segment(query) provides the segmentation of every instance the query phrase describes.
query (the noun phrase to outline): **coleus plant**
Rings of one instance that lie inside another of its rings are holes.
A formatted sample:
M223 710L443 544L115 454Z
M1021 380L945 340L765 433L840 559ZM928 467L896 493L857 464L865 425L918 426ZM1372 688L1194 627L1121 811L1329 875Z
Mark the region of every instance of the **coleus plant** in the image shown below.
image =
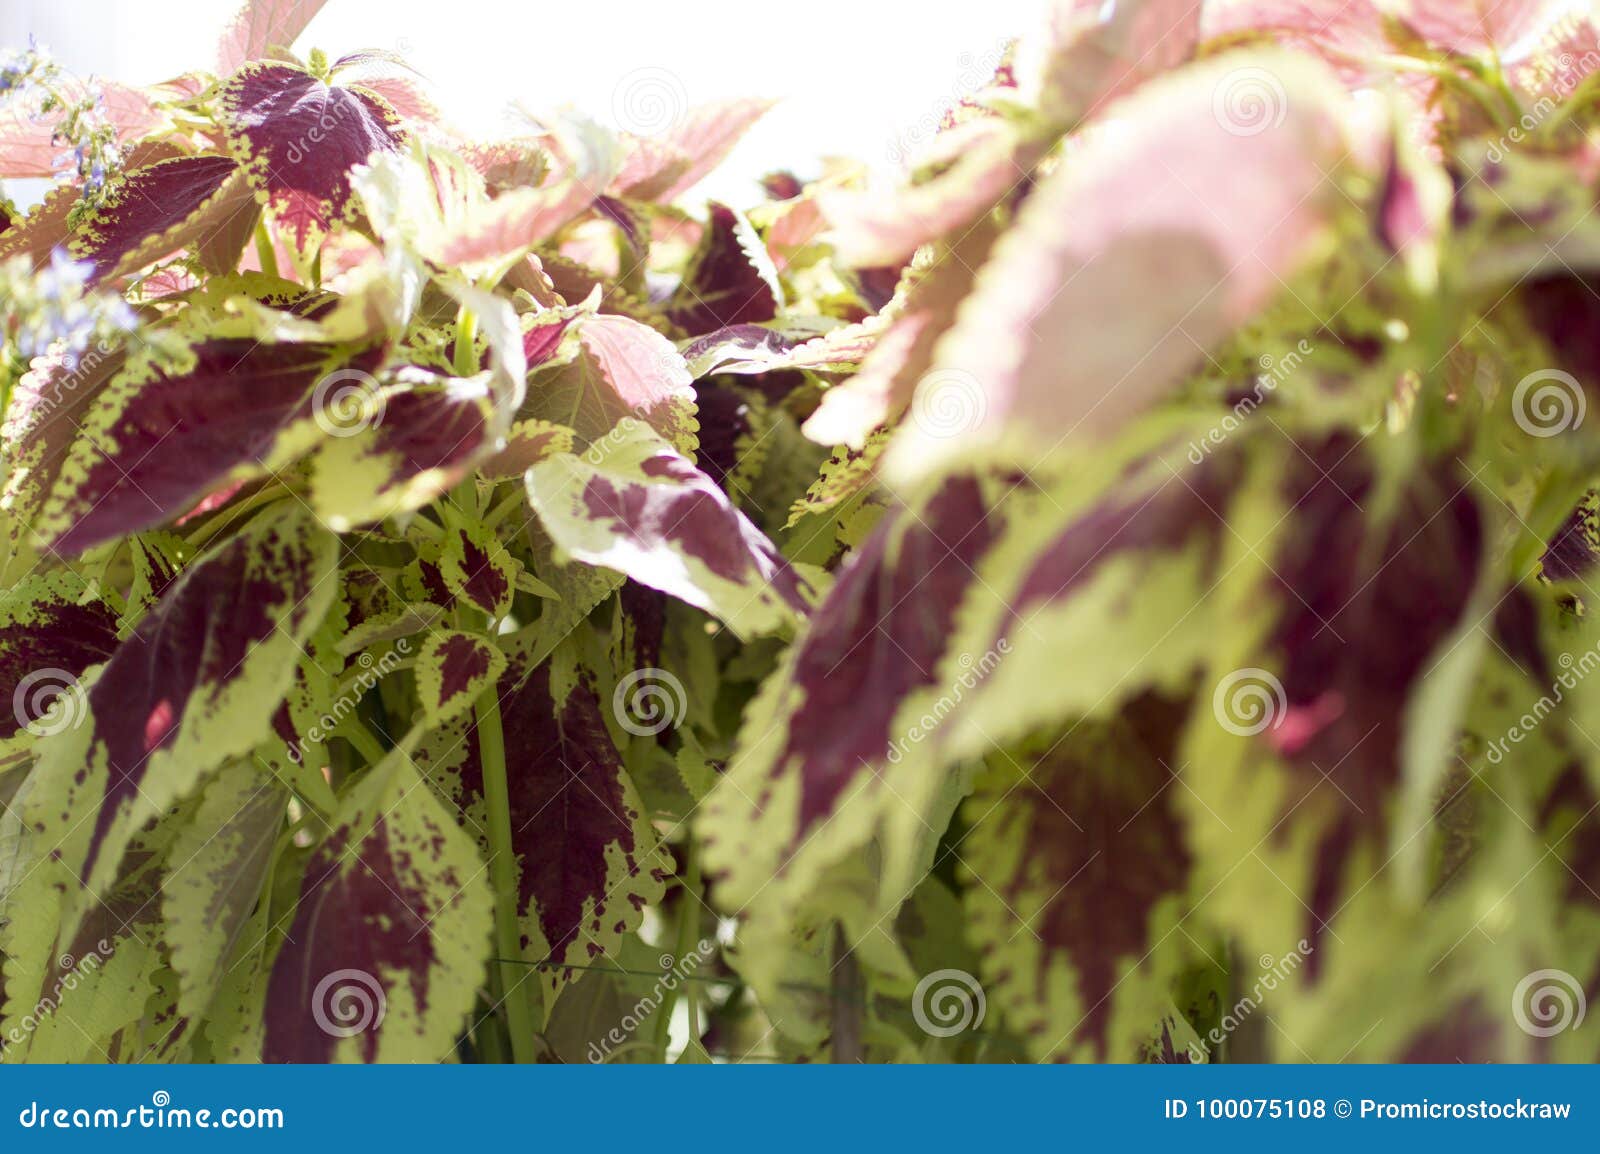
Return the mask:
M71 90L0 132L0 175L65 177L32 212L3 217L5 378L0 710L0 1051L8 1061L793 1060L1595 1060L1582 1005L1600 992L1600 754L1585 720L1600 652L1590 601L1599 443L1583 414L1600 381L1594 108L1600 21L1582 4L1361 1L1328 18L1299 3L1061 0L984 87L952 106L899 187L877 189L844 167L808 184L777 173L755 206L695 205L687 194L766 108L754 101L686 109L657 136L620 135L568 114L489 141L450 126L417 80L384 54L294 57L290 46L321 5L264 0L229 26L215 68L148 89L70 84L32 58L6 74Z

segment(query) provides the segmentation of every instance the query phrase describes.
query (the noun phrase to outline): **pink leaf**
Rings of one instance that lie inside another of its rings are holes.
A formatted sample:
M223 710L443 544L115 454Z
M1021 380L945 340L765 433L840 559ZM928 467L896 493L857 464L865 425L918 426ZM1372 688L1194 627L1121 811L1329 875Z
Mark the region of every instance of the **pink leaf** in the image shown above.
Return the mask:
M63 171L63 155L70 153L70 146L52 138L62 117L60 113L31 117L21 115L11 108L0 108L0 178L53 178ZM110 81L102 81L98 84L100 97L98 113L112 128L119 144L150 133L164 122L164 117L143 91ZM87 97L87 87L75 78L66 78L58 84L62 97L68 102L75 103Z
M247 0L230 21L218 43L217 74L226 77L247 62L262 58L272 46L289 48L325 4L327 0Z
M1326 174L1349 154L1343 93L1315 61L1279 53L1233 53L1151 83L1121 105L1115 122L1085 136L1067 163L1039 184L984 268L913 401L913 418L902 427L885 466L903 480L976 443L1010 441L1010 450L1037 456L1073 435L1104 436L1178 382L1203 356L1278 293L1327 224L1327 205L1339 196Z
M722 161L746 131L772 107L773 101L744 99L709 103L689 110L673 127L660 137L635 141L633 156L610 190L613 194L667 203L692 187Z

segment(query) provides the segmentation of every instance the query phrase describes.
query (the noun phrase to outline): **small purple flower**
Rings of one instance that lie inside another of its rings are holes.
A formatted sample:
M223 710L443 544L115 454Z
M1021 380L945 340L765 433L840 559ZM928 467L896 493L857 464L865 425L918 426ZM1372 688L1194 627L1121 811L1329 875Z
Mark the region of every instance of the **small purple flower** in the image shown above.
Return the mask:
M41 295L48 300L60 299L63 288L70 285L74 290L82 290L93 270L93 262L73 260L64 249L58 247L52 250L49 272L39 279L42 287Z

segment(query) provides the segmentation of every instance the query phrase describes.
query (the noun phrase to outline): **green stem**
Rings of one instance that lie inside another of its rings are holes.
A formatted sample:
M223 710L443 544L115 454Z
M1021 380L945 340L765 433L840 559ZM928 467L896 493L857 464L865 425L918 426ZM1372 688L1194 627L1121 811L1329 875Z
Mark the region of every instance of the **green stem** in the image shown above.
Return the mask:
M697 951L701 904L700 895L701 884L700 865L692 840L686 840L683 852L684 866L680 881L682 889L673 965L680 966L691 951ZM680 981L672 1004L659 1013L656 1029L656 1042L664 1063L669 1041L670 1024L678 998L684 998L688 1014L688 1046L699 1045L698 991L691 984Z
M1520 581L1530 575L1565 520L1586 495L1590 487L1589 475L1558 467L1553 469L1543 480L1525 517L1520 518L1518 538L1510 557L1511 579Z
M374 735L358 722L342 726L338 731L338 735L349 741L367 762L369 768L376 765L384 759L386 752Z
M522 956L517 906L519 891L516 860L512 845L512 832L503 725L495 686L491 685L474 704L490 848L489 873L495 896L495 932L497 957L516 958ZM494 987L506 1013L513 1059L518 1064L532 1063L536 1057L536 1030L532 1003L525 985L529 978L502 964L494 968Z
M684 910L680 914L678 949L676 960L680 966L691 951L699 952L699 929L701 922L701 864L691 839L685 842ZM688 1046L700 1046L699 989L691 983L679 983L686 1004L688 1025Z
M268 483L258 491L236 502L224 506L210 519L203 523L189 539L190 546L197 552L205 547L221 532L241 523L246 514L252 514L261 507L287 495L289 490L278 483Z
M478 1023L474 1032L480 1059L484 1064L505 1064L504 1044L499 1021L492 1013Z
M493 528L497 526L511 513L523 505L527 499L525 493L519 489L510 493L485 516L483 524L488 528Z
M460 377L469 377L478 371L478 359L475 346L477 327L476 314L463 304L458 315L456 339L453 358L455 374Z
M258 218L255 234L255 244L258 261L263 272L274 277L279 276L279 271L272 239L267 227L265 216Z
M432 540L441 540L445 534L443 527L435 523L424 516L419 515L412 518L407 526L408 530L413 529ZM397 537L403 535L396 532Z

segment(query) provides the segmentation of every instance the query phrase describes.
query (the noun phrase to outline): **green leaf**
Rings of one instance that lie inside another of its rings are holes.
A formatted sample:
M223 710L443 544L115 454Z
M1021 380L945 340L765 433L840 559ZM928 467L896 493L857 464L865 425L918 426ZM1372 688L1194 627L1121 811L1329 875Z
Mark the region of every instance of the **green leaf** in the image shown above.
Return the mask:
M198 1020L207 1009L255 909L271 867L278 837L284 828L288 792L247 759L225 766L204 789L197 809L179 833L168 856L160 897L172 963L180 978L178 1008L184 1016Z

